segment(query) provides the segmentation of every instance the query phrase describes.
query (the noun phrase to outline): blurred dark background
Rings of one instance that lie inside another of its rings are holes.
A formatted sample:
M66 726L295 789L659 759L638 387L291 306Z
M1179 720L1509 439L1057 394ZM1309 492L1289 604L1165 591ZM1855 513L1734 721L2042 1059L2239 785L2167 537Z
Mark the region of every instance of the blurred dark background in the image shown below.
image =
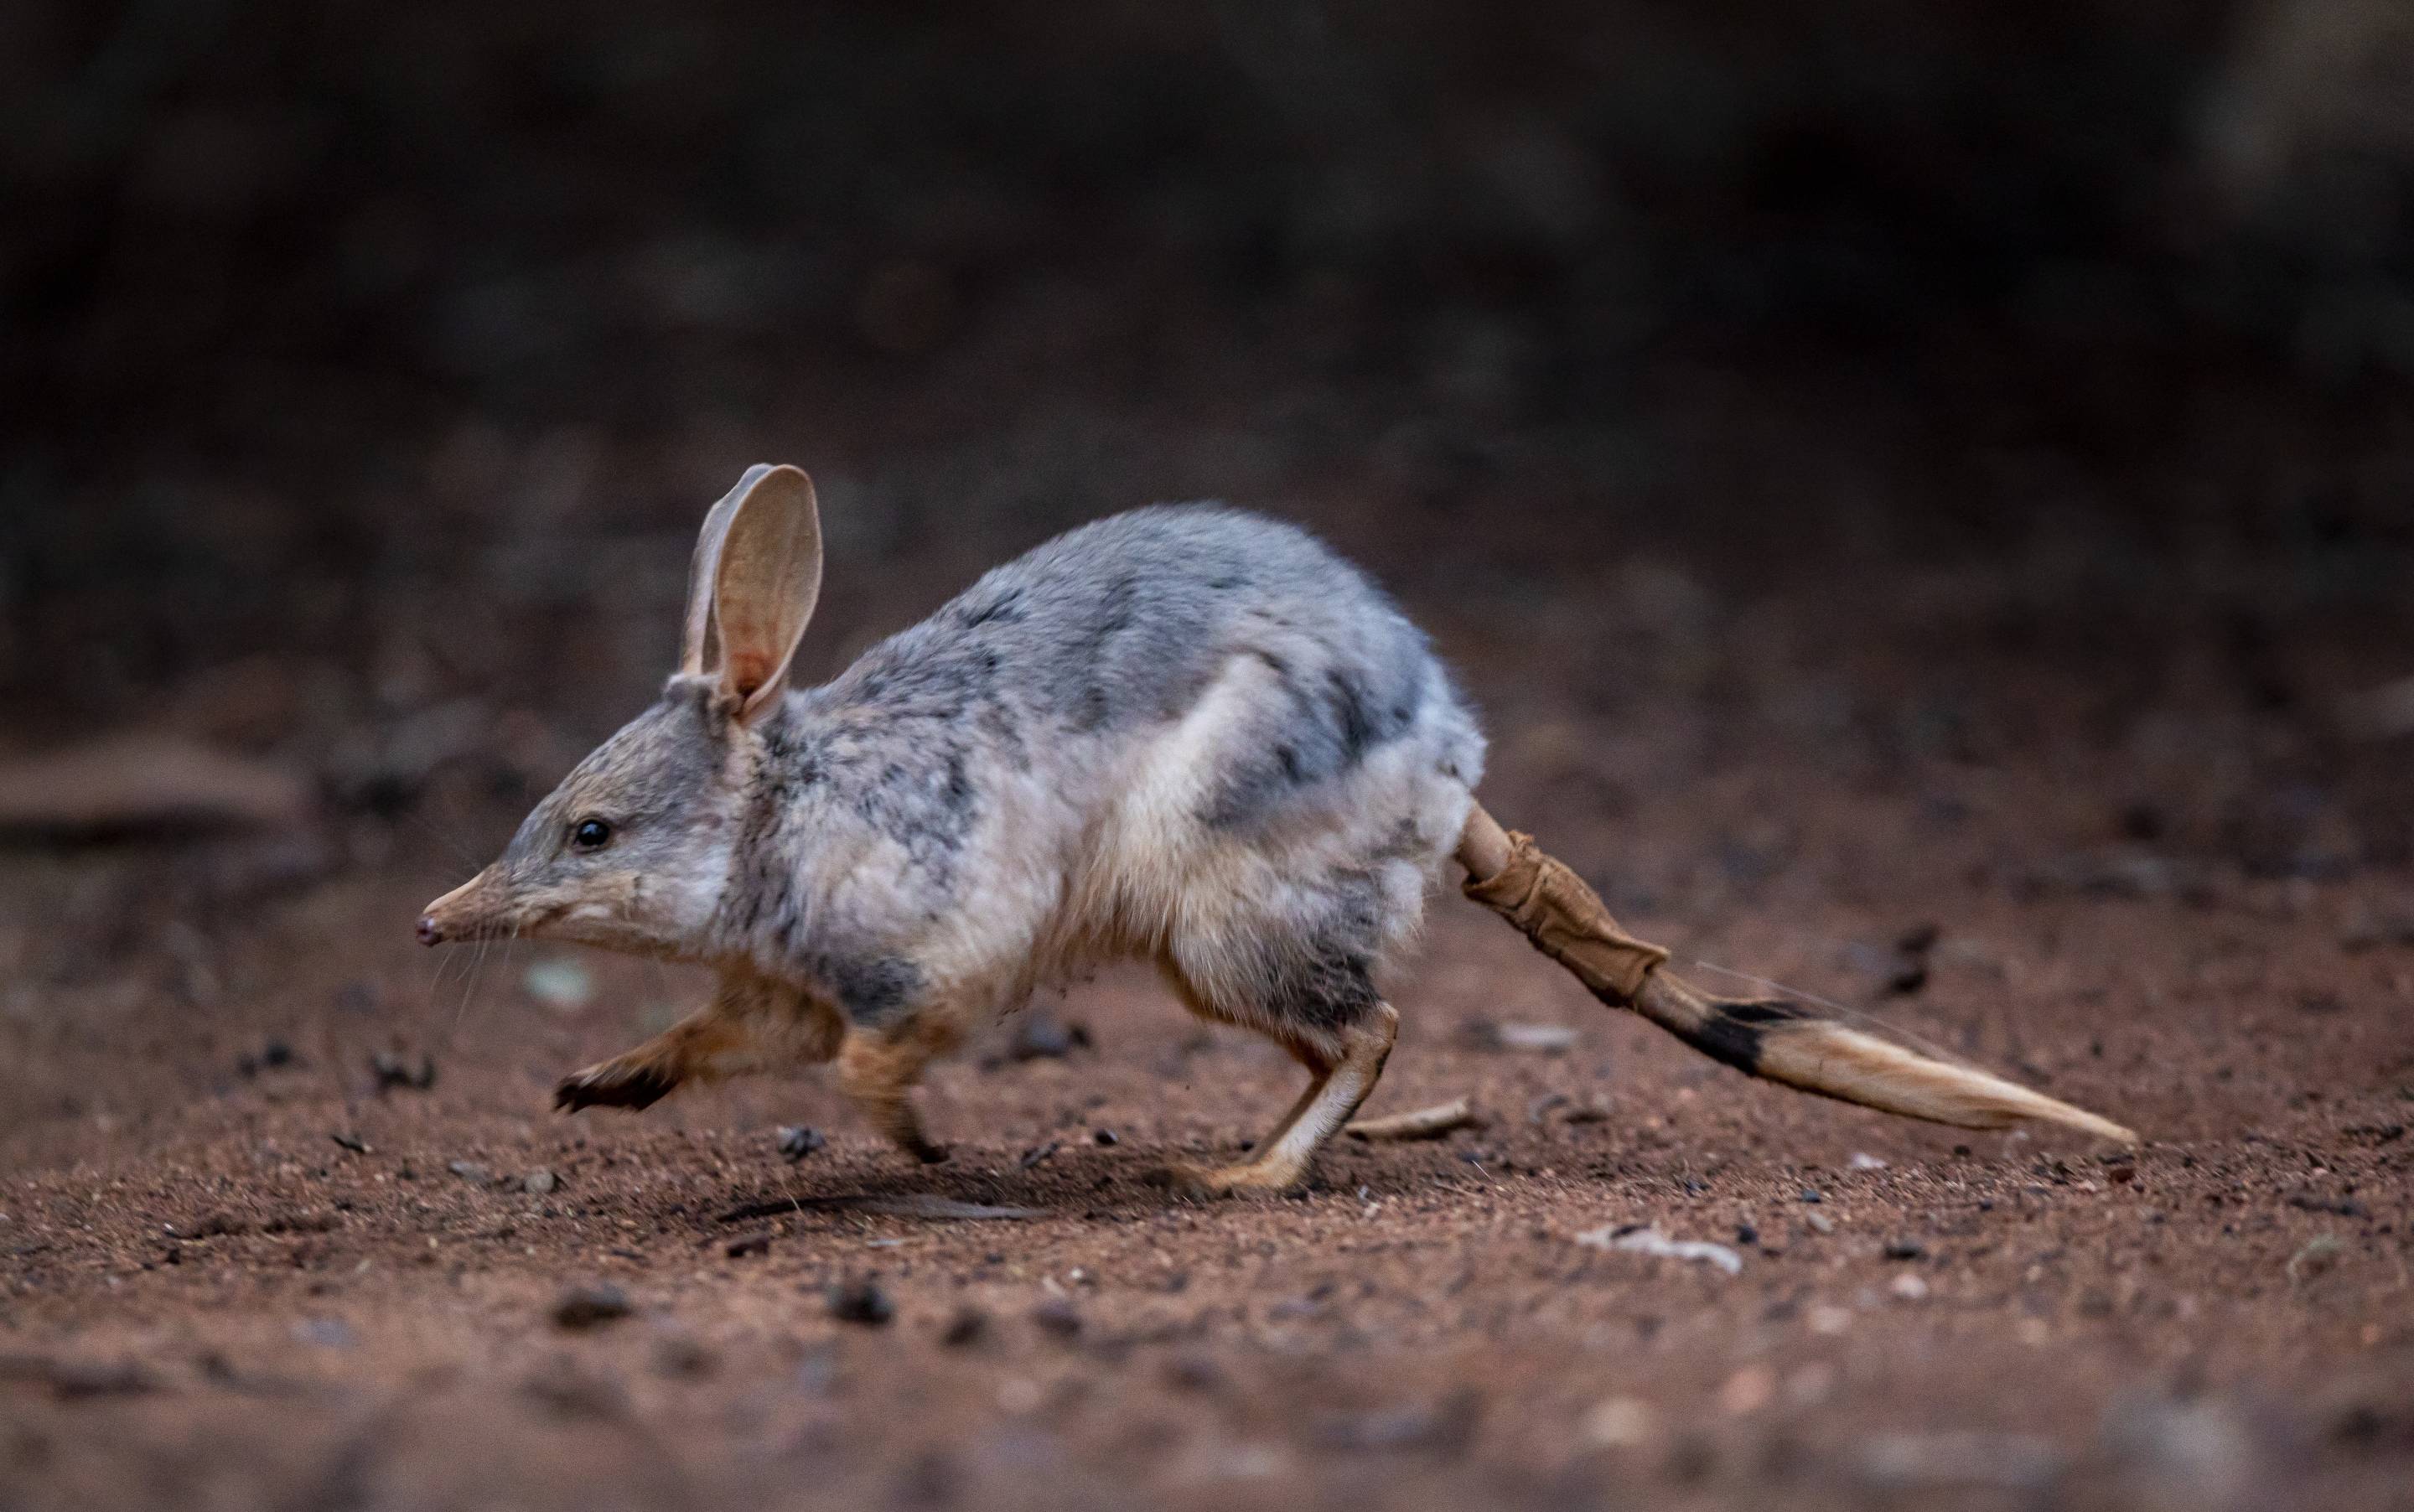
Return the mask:
M668 664L689 531L746 463L794 459L816 472L832 541L832 590L809 656L824 668L930 606L981 565L1079 520L1148 499L1217 495L1303 517L1374 565L1429 622L1502 720L1532 717L1527 689L1611 721L1690 706L1796 742L1810 730L1962 761L2004 760L2065 726L2081 747L2132 741L2141 708L2188 698L2289 730L2291 760L2328 761L2403 723L2414 503L2414 19L2392 0L1589 5L303 5L273 0L11 5L0 16L0 737L16 749L136 723L276 756L344 814L409 816L448 764L507 808L635 706ZM2394 792L2346 845L2401 855ZM1818 681L1861 645L1915 669ZM2023 677L2058 675L2050 718L2018 703Z

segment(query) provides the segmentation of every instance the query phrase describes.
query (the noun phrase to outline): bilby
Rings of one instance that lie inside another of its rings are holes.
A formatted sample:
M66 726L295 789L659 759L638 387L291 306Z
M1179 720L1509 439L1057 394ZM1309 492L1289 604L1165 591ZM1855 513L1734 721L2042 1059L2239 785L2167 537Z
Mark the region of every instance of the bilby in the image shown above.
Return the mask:
M1856 1103L1969 1127L2037 1118L2124 1142L2121 1126L1978 1071L1929 1059L1789 1002L1719 1001L1666 971L1663 953L1622 934L1584 882L1476 804L1485 746L1471 709L1423 635L1367 577L1295 526L1216 505L1148 507L1079 527L1003 566L821 687L792 687L791 665L819 593L824 560L814 488L797 467L756 466L708 512L693 558L679 667L656 703L577 765L525 821L499 861L429 906L418 927L426 943L509 935L574 941L714 968L709 1005L644 1045L563 1079L557 1105L644 1107L688 1082L834 1059L841 1087L874 1127L918 1159L942 1160L909 1095L927 1064L1044 985L1111 957L1151 960L1193 1014L1267 1034L1306 1068L1307 1089L1241 1164L1169 1166L1164 1179L1193 1195L1280 1191L1304 1180L1319 1149L1365 1100L1392 1050L1399 1017L1378 986L1451 857L1468 869L1467 892L1508 917L1608 1003L1629 1007L1737 1069Z

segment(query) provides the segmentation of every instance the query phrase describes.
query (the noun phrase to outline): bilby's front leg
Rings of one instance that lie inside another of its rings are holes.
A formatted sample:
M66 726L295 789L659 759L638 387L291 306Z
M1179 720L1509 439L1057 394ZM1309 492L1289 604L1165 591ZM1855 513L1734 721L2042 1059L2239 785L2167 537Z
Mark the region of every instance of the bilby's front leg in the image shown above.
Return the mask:
M836 1052L842 1027L834 1010L788 986L738 970L723 972L710 1005L635 1048L565 1077L556 1090L556 1107L574 1112L591 1106L647 1107L688 1081L714 1081L729 1075L786 1065L827 1061Z
M841 1088L876 1130L921 1163L934 1164L947 1160L948 1149L928 1138L909 1093L931 1060L951 1047L957 1036L951 1022L939 1014L927 1014L886 1030L854 1029L847 1033L836 1059Z

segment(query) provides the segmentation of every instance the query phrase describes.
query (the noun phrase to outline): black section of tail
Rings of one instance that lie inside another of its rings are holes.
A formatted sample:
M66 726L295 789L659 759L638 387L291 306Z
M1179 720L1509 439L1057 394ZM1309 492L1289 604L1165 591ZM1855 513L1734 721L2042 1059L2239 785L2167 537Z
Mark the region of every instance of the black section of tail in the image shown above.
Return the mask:
M1780 1000L1760 1001L1712 1001L1707 1016L1698 1023L1675 1030L1683 1041L1697 1050L1747 1075L1761 1075L1765 1040L1772 1026L1815 1018L1815 1015L1797 1004Z

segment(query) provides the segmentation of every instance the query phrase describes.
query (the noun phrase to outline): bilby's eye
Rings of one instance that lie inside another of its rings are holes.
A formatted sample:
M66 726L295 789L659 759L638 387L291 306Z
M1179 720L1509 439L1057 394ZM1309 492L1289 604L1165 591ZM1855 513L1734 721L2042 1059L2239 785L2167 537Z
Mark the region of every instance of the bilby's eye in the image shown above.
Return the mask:
M571 841L574 848L583 851L597 851L607 845L613 838L613 827L606 822L598 818L589 817L575 823L571 833Z

